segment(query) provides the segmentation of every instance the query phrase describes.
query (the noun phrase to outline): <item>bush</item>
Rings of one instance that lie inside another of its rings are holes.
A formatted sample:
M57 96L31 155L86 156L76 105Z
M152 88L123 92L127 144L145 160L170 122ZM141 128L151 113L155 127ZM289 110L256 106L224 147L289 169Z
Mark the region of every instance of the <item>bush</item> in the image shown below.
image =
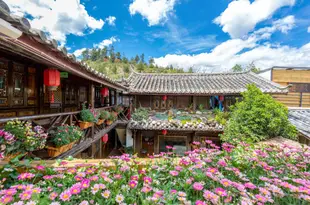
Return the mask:
M98 121L99 115L96 111L95 109L87 109L85 105L83 105L83 108L80 114L81 118L82 121L85 122L94 122L94 123Z
M138 107L132 115L132 119L135 121L140 121L147 120L149 115L149 110L146 108L144 108L140 107L139 109Z
M215 121L222 125L226 125L227 122L230 116L230 113L228 112L224 112L219 109L215 109L214 111L215 117Z
M235 144L241 141L250 142L256 142L268 139L273 137L280 136L292 139L296 139L297 135L297 131L295 127L289 122L288 117L288 109L282 104L276 101L269 95L262 93L262 91L254 85L248 85L248 90L242 93L243 99L242 101L238 102L233 106L231 108L231 117L227 124L225 128L224 133L221 137L221 140L230 142Z
M51 139L52 143L57 147L60 147L66 145L70 143L78 140L83 136L83 132L81 131L79 127L74 126L64 125L65 126L61 126L57 127L57 129L56 133Z

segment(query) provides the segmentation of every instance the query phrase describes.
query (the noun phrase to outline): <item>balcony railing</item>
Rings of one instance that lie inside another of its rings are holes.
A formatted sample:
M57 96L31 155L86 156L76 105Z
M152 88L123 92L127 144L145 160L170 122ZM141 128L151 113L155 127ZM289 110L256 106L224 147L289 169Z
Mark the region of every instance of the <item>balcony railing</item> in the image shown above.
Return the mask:
M127 124L128 119L124 113L127 109L125 107L124 111L119 114L117 120L110 125L107 125L104 123L98 126L95 122L93 126L83 130L84 134L83 136L72 149L56 157L56 159L60 159L65 158L69 156L75 156L88 148L92 145L99 140L101 149L102 146L100 138L120 124ZM78 116L80 113L80 111L76 111L74 112L57 113L49 114L45 114L29 116L15 117L6 118L0 119L0 125L4 125L6 122L17 119L22 121L26 121L31 122L33 126L40 125L48 132L58 127L66 124L71 125L78 125L79 121ZM111 111L117 106L110 106L108 107L97 108L94 110L100 111L104 110ZM96 147L92 147L92 156L93 158L96 152ZM101 159L102 151L100 150L99 154Z

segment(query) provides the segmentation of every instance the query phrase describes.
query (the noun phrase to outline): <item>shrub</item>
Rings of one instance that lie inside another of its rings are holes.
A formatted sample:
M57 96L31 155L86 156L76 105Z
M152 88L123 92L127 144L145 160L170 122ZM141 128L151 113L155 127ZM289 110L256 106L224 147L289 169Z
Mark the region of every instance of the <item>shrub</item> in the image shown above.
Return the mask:
M149 115L149 110L146 108L144 108L140 107L139 109L138 107L132 115L132 119L135 121L140 121L147 120Z
M289 122L288 117L288 109L282 104L276 101L269 95L262 93L262 91L254 85L248 85L248 90L242 93L243 99L242 101L238 102L233 106L231 108L231 117L227 124L225 128L224 133L221 137L222 141L227 141L233 143L237 143L241 141L250 142L256 142L270 138L280 136L292 139L296 139L297 135L297 131L295 127Z
M101 111L100 114L99 118L105 120L109 119L110 115L110 113L109 112L104 110L105 111Z
M82 137L83 133L80 129L79 127L73 126L65 125L63 126L57 127L57 130L55 134L51 139L51 141L56 147L60 147L68 144L74 141L76 141L80 139Z
M99 117L99 115L96 110L92 109L87 109L85 105L83 105L83 108L80 114L81 118L82 121L85 122L97 122Z
M222 125L226 125L227 122L230 116L230 113L228 112L224 112L219 109L215 109L214 111L215 117L215 121Z

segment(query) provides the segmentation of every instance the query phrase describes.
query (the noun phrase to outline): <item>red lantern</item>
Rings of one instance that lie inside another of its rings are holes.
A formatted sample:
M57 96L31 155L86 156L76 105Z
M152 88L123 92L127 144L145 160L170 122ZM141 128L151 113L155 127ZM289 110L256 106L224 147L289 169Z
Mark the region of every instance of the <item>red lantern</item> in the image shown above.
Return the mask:
M107 97L109 94L109 89L105 87L106 88L102 88L101 90L101 94L103 97Z
M167 135L167 130L162 130L162 134L165 135Z
M104 144L106 144L108 141L108 134L104 134L106 135L102 136L102 139L101 139Z
M167 95L164 95L163 98L164 101L168 100L167 99Z
M54 69L47 69L45 70L44 71L44 85L48 87L48 89L51 93L50 103L54 103L54 91L56 91L58 86L60 85L60 72L58 70Z
M219 96L219 100L222 101L224 101L224 96Z

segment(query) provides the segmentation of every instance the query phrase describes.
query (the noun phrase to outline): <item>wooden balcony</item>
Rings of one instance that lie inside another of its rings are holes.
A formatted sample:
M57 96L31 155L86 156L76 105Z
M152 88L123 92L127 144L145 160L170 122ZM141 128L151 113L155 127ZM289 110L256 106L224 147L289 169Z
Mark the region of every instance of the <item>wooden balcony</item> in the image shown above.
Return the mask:
M69 150L54 158L49 158L45 151L38 151L34 155L43 159L63 159L69 156L73 156L74 157L85 150L91 147L91 154L90 158L94 158L96 154L98 158L102 158L102 144L101 137L109 132L118 126L126 126L128 122L127 116L123 112L118 115L118 119L110 125L107 125L104 123L98 126L95 122L93 126L83 130L84 134L82 138L75 144L73 148ZM22 121L26 121L31 122L33 126L39 125L43 127L47 133L58 127L66 124L70 125L74 125L78 126L79 120L78 115L80 114L80 110L75 112L70 112L49 114L35 115L31 116L15 117L0 119L0 125L4 126L3 125L7 122L13 120L18 119ZM112 111L115 106L111 106L94 109L100 111L105 110Z

